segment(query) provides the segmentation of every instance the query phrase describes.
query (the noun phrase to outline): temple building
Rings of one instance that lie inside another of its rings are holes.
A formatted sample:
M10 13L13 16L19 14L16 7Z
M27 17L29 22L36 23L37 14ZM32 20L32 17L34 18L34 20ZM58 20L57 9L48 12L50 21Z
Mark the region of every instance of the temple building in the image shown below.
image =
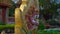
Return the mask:
M8 0L0 0L0 23L1 23L5 24L8 20L8 17L9 9L12 5L12 3Z

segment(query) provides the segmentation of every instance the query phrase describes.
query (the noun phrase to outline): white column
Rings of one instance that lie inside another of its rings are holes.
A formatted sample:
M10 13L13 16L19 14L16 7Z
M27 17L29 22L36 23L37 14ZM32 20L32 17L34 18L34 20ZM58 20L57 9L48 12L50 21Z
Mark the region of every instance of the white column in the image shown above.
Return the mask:
M6 22L8 25L9 19L8 21L9 13L9 8L7 8L6 11Z

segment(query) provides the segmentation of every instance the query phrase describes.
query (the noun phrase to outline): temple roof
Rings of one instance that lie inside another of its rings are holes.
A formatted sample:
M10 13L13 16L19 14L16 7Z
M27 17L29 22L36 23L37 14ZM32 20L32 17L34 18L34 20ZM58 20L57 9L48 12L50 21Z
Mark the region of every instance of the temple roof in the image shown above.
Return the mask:
M0 0L0 6L5 7L11 7L12 5L13 4L9 1L11 0Z

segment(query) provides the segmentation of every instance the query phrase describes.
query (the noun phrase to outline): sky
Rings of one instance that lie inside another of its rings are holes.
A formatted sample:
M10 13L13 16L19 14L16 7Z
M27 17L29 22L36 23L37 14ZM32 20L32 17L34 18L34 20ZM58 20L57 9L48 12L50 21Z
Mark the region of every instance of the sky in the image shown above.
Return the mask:
M20 0L11 0L16 3Z
M59 4L60 2L60 0L55 1Z

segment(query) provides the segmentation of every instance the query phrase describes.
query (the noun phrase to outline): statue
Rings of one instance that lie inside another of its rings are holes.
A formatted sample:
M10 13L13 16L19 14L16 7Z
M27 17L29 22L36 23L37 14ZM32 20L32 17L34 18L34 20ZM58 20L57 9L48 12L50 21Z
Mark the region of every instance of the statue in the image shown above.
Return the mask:
M27 27L29 31L28 30L29 34L31 30L32 32L33 30L32 34L34 31L35 31L35 32L34 34L37 34L35 33L37 32L35 30L36 30L38 26L39 22L38 24L37 18L39 18L38 15L39 15L39 11L33 6L31 6L28 11L26 15L26 17Z
M24 22L23 17L24 19L23 15L23 12L25 11L23 11L26 5L27 0L26 2L26 0L22 0L22 1L17 3L15 11L15 34L25 34L25 33L22 28L23 28Z
M37 0L22 0L22 3L20 3L19 5L17 5L17 8L15 9L15 34L26 34L23 30L22 28L24 28L27 33L27 34L30 34L30 31L32 31L32 34L36 34L37 27L39 24L38 24L38 20L37 20L39 18L38 16L39 16L39 8L38 8L38 4L35 4L35 3ZM37 5L37 6L34 6ZM27 26L25 27L25 26ZM35 2L34 1L35 1ZM32 2L33 2L33 3ZM32 3L32 4L31 3ZM38 8L38 9L37 8Z

